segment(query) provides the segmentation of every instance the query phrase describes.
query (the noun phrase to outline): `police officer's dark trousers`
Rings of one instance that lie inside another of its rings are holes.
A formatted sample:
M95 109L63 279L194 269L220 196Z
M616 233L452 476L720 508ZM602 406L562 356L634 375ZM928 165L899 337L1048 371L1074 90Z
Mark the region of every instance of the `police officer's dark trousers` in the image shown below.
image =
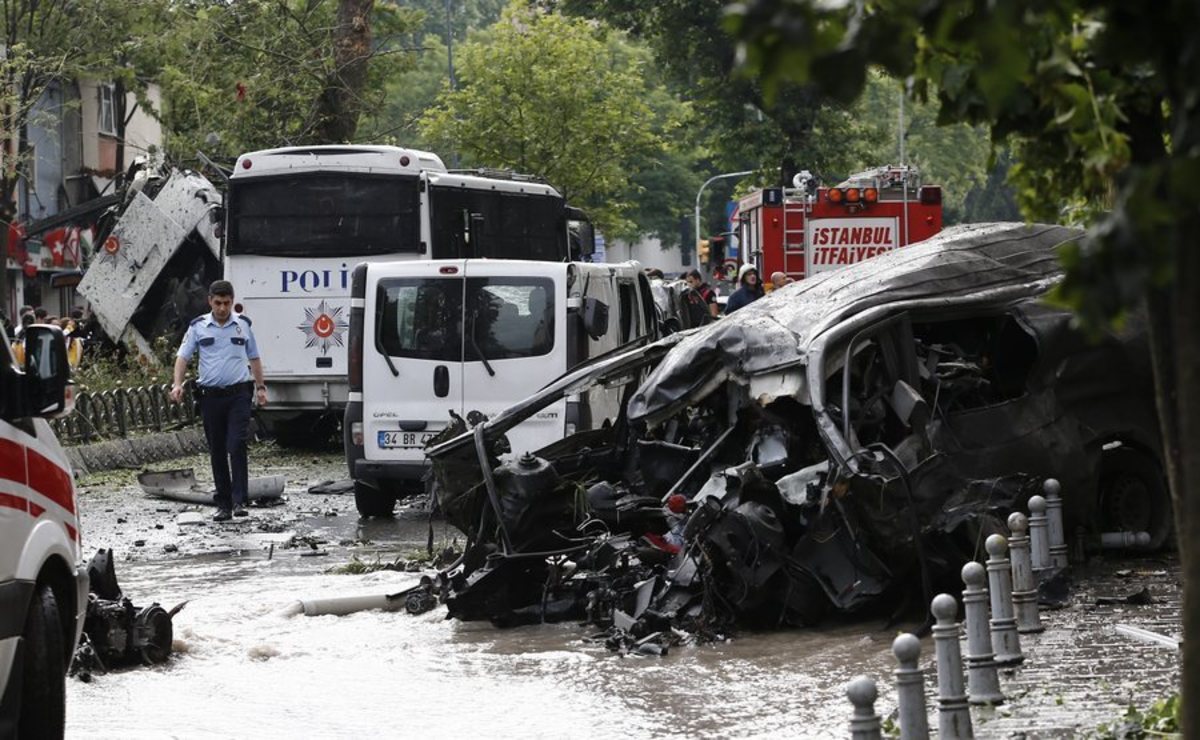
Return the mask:
M235 506L244 506L248 503L247 492L248 481L247 452L248 431L252 408L253 383L245 383L225 388L204 388L200 403L202 417L210 454L211 465L216 490L215 502L221 510L229 510Z

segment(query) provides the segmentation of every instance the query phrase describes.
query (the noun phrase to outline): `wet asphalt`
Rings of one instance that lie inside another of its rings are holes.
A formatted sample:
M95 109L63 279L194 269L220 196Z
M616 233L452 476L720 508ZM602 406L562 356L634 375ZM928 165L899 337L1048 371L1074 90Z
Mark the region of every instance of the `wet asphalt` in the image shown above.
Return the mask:
M252 450L250 475L285 474L285 499L275 506L253 506L247 519L211 523L211 508L149 498L137 487L134 470L100 474L79 481L85 553L114 548L119 582L136 605L189 603L175 619L176 653L167 664L69 682L68 737L357 737L365 733L446 737L484 731L499 737L593 737L598 734L632 734L654 737L845 737L851 710L843 689L853 676L866 674L881 682L877 711L886 718L895 710L890 640L903 628L876 621L847 620L814 630L740 635L727 643L676 648L665 658L620 658L587 639L589 629L572 624L497 630L486 624L445 622L443 608L417 617L395 612L312 618L283 616L289 604L302 597L394 592L414 583L418 574L387 571L359 574L335 572L350 562L385 563L416 557L432 539L436 549L456 542L457 533L413 504L391 519L359 520L351 494L309 494L312 484L345 478L344 462L336 452L293 453L265 445ZM1068 607L1043 613L1046 632L1024 638L1025 664L1001 675L1008 701L1000 707L972 709L977 737L1069 737L1116 720L1130 703L1143 707L1179 687L1178 652L1118 634L1118 623L1178 636L1181 593L1178 564L1173 557L1108 556L1073 567L1074 586ZM932 640L921 640L931 727L936 727ZM201 482L208 480L207 459L200 456L153 466L156 470L192 466ZM1097 604L1097 597L1129 595L1145 587L1153 604Z

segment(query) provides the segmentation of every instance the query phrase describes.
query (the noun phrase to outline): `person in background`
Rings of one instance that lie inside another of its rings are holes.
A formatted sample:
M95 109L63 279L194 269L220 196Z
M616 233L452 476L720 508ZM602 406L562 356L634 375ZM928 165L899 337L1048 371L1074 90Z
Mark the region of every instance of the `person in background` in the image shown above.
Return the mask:
M794 281L784 273L780 271L776 271L771 274L770 281L770 286L769 290L775 290L791 283Z
M708 283L704 282L702 274L697 270L693 269L685 275L685 279L692 292L688 299L689 303L689 312L693 314L692 323L695 326L710 322L719 316L719 308L716 293ZM699 311L692 307L693 301L698 305Z
M726 315L730 314L764 296L764 291L756 268L752 264L746 263L739 268L738 289L729 297L725 310Z
M24 334L28 326L32 325L35 321L35 317L32 311L26 313L21 316L20 324L17 328L15 334L15 339L23 339Z

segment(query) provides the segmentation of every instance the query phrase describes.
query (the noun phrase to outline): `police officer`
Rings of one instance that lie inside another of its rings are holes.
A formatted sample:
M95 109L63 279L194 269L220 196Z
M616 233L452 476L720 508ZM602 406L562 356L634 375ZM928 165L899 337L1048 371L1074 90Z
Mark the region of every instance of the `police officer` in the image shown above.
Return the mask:
M199 350L199 368L197 382L200 392L200 406L216 489L215 501L219 509L213 520L226 521L233 516L246 516L248 476L247 463L247 437L254 396L260 406L266 405L266 393L260 357L249 318L232 312L234 293L230 281L218 280L210 285L208 299L211 312L192 320L179 349L174 368L174 383L170 393L171 401L182 401L184 376L192 355Z

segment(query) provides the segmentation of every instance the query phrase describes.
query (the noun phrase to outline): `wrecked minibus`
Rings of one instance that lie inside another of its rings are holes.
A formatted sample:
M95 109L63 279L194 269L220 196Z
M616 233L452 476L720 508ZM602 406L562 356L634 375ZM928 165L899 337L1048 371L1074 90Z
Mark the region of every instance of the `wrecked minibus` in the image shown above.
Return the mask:
M1154 547L1169 537L1171 516L1165 484L1145 332L1135 316L1122 331L1091 342L1074 328L1073 314L1041 300L1063 277L1057 249L1083 235L1079 230L1047 225L983 224L951 228L925 242L779 289L729 318L585 365L485 423L445 430L430 450L439 506L469 540L461 560L424 585L459 619L488 619L499 625L578 618L604 628L611 647L655 653L682 634L716 637L735 627L813 626L831 611L856 612L886 606L922 613L936 589L956 587L962 563L980 556L978 545L1052 476L1061 480L1068 535L1079 544L1083 534L1115 530L1148 532ZM520 459L500 458L506 431L563 398L618 383L625 389L622 412L613 425L571 436L539 450L514 448Z
M603 264L467 259L360 264L353 271L348 354L350 394L343 425L347 465L354 481L356 506L362 516L391 514L397 498L423 489L428 465L423 447L456 417L473 424L502 411L588 359L623 348L643 346L658 336L657 318L649 284L637 263ZM588 394L558 399L507 432L510 443L520 450L535 450L571 434L613 421L619 413L621 398L616 390L604 389Z
M59 737L63 736L66 671L79 640L88 603L88 575L81 563L80 526L76 491L68 459L47 420L72 412L74 393L70 383L66 344L61 329L48 325L31 325L25 330L25 363L17 365L4 330L0 326L0 737Z

